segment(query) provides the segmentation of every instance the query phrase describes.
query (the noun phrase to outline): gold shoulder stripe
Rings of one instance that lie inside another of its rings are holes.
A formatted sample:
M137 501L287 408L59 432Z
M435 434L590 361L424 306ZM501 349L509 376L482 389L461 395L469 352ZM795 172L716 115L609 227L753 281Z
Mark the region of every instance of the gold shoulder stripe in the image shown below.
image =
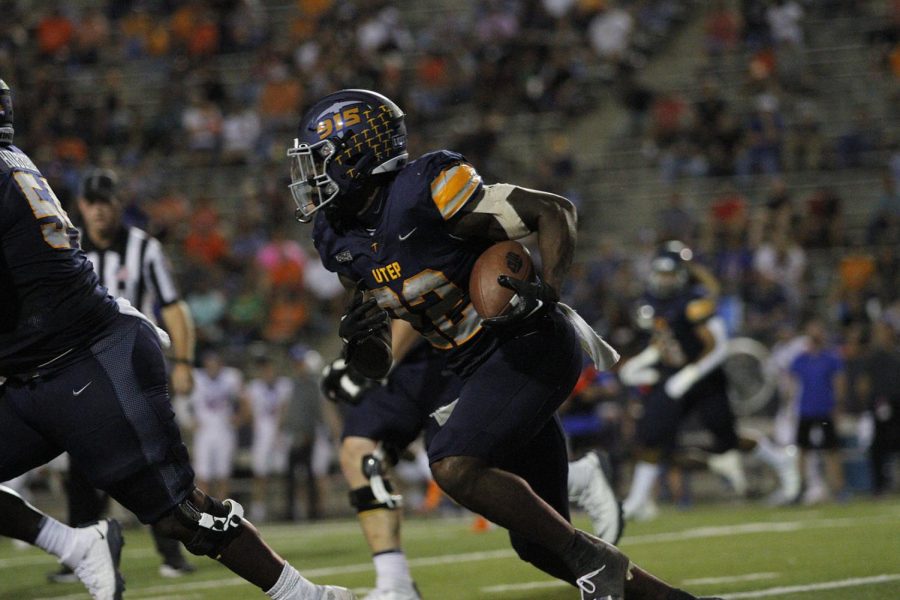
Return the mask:
M480 175L469 164L458 164L441 172L433 181L431 185L431 193L433 201L444 218L449 219L475 194L481 181Z
M716 303L712 299L706 298L702 298L693 301L688 304L686 308L686 315L691 322L699 322L707 319L714 315L716 308Z

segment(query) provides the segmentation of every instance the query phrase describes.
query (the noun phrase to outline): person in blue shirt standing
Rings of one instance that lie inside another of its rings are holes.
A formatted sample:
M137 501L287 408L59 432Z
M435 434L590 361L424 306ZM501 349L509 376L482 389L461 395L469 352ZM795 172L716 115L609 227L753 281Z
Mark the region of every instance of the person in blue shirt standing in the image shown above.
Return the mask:
M829 347L827 330L821 320L813 319L806 324L806 334L809 340L807 349L795 358L791 366L799 412L797 443L801 450L803 466L809 459L811 451L823 452L826 469L826 475L831 493L840 493L843 489L843 475L839 449L839 442L835 425L844 400L846 389L844 362L837 350ZM804 500L810 504L828 499L829 491L808 490Z

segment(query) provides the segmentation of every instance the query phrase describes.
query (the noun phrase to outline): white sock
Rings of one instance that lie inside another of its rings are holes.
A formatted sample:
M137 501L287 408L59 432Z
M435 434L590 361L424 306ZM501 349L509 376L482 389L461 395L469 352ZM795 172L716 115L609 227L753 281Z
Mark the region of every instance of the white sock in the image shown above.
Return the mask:
M660 471L659 465L653 463L643 462L638 462L635 467L634 475L628 496L623 503L623 511L627 518L632 515L649 500L655 483Z
M319 596L319 591L313 583L306 579L294 568L286 561L278 580L271 589L264 593L274 600L316 600Z
M568 493L570 498L578 497L588 484L593 470L592 465L584 459L580 459L569 463L568 480Z
M754 455L767 465L776 469L780 466L784 459L783 452L778 449L767 437L761 437L756 440L756 446L753 451Z
M407 560L402 550L394 550L372 555L376 573L376 589L383 590L408 590L412 588L413 584Z
M87 536L78 536L78 530L62 523L46 515L42 524L34 545L59 558L61 562L72 568L78 563L93 540Z

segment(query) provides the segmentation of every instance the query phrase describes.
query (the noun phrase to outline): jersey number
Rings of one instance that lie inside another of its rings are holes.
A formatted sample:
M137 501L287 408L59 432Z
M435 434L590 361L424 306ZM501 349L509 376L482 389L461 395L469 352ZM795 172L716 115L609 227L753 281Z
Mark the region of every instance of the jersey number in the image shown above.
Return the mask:
M427 269L403 281L402 297L387 286L376 289L372 291L380 306L389 310L394 317L407 320L435 346L441 348L447 348L464 343L468 339L480 328L480 321L471 304L466 302L463 292L440 271Z
M62 208L60 202L44 177L25 172L18 171L14 173L15 180L29 203L35 219L39 221L43 238L48 245L55 249L65 249L74 248L77 237L77 231L65 212Z

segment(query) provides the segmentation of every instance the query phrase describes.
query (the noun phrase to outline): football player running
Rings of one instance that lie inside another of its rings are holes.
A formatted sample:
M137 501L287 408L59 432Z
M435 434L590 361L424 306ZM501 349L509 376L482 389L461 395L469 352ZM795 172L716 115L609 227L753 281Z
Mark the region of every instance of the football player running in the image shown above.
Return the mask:
M439 427L435 411L452 403L459 395L462 381L445 368L442 354L429 345L406 321L392 320L392 353L395 365L384 382L365 378L349 366L343 357L333 360L323 371L322 388L326 397L345 406L340 456L342 471L350 487L350 503L357 511L361 529L372 553L377 585L363 600L420 600L401 542L402 496L395 494L387 469L395 462L397 455L424 431L426 448ZM570 464L568 480L569 497L590 515L595 535L610 543L616 544L624 527L620 506L595 454L591 454Z
M710 470L724 476L739 495L748 491L742 464L742 453L752 453L775 470L781 484L772 501L789 502L800 493L800 480L795 451L778 447L762 435L755 439L739 436L727 392L727 379L722 367L727 355L727 336L725 322L718 314L715 291L719 285L706 271L693 264L691 250L678 241L665 243L653 261L646 292L637 316L643 326L651 330L651 341L646 349L622 365L619 375L624 384L634 386L647 386L651 389L643 398L643 412L637 428L638 445L637 460L630 490L623 504L626 519L649 519L656 513L652 495L662 460L671 458L675 452L680 424L689 413L695 412L714 438L714 445L705 461Z
M27 155L13 144L12 100L8 86L0 80L0 380L6 379L0 389L0 480L9 480L66 452L96 488L103 489L146 524L157 524L161 533L182 541L190 552L214 558L273 598L305 600L346 600L354 597L347 589L312 584L265 544L236 501L214 499L197 488L168 396L166 368L161 348L168 337L128 303L109 296L77 242L78 234L43 175ZM124 584L117 567L122 541L116 525L101 520L91 541L75 536L12 495L3 493L4 505L0 511L0 532L33 543L52 537L58 554L79 574L91 572L86 583L94 599L110 600L122 598ZM105 544L106 552L91 552L92 547Z
M432 474L442 489L463 506L508 529L514 549L523 560L579 588L583 599L677 600L694 596L673 588L635 566L612 545L573 527L568 517L567 456L564 438L555 411L569 394L581 370L582 341L591 347L596 361L608 368L616 354L591 331L575 332L575 314L558 305L557 293L571 264L575 243L575 209L561 196L506 184L484 185L474 167L459 154L445 150L429 153L409 163L403 111L388 98L368 90L342 90L317 101L301 120L297 136L288 151L292 178L290 189L300 221L314 221L313 238L323 264L351 286L364 291L340 321L346 363L362 374L375 379L387 374L392 364L389 317L405 319L443 355L445 362L462 380L458 398L434 412L439 427L428 447ZM514 308L503 316L483 322L468 299L468 279L475 260L492 243L537 233L543 264L542 278L530 283L502 280L518 295Z

